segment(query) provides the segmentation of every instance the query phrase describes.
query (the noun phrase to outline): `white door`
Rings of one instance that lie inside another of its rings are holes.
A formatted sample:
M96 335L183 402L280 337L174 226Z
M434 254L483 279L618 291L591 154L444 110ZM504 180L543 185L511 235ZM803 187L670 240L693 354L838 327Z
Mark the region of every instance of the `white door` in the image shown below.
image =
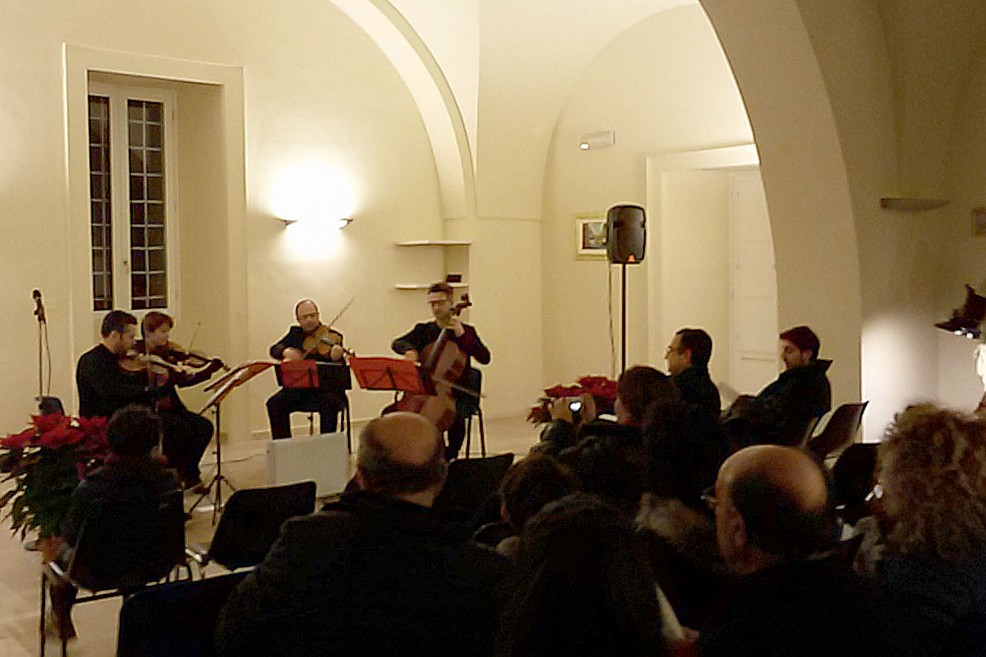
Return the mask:
M778 370L777 337L778 333L776 276L772 236L766 200L759 170L746 170L730 174L730 286L730 386L740 393L755 393L777 377ZM723 390L724 404L731 401L728 390Z

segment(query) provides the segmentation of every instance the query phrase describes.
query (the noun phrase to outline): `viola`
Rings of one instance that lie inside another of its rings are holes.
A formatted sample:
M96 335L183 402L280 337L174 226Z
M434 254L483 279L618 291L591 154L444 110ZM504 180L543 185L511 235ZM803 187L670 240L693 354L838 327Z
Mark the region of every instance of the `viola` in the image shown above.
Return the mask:
M449 327L445 326L441 331L436 341L426 346L420 354L422 372L434 383L435 395L418 395L404 394L401 399L384 409L384 413L400 411L417 413L431 420L443 434L450 428L455 417L456 407L453 389L462 389L455 384L466 368L468 357L449 336ZM452 309L452 316L457 316L465 309L472 305L467 294L463 294L460 301Z

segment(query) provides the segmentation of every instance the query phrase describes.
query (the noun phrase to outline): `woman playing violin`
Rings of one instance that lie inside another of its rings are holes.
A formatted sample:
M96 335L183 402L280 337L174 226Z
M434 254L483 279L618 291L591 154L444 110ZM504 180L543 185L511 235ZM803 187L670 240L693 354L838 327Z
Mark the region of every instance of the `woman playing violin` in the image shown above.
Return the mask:
M475 358L480 364L487 365L491 359L490 351L482 342L473 326L463 323L453 310L453 288L445 282L439 282L429 286L427 298L434 320L417 323L410 332L395 339L392 343L392 350L412 361L419 361L422 350L437 341L444 328L450 333L448 343L445 348L457 348L465 355L465 365L457 380L454 392L456 412L447 433L446 459L450 460L457 455L465 436L465 420L468 415L470 403L475 403L470 394L461 390L470 386L470 358Z
M285 361L306 359L336 365L336 367L319 367L320 386L316 388L283 388L266 401L272 439L290 438L290 413L297 411L319 412L321 433L331 433L336 431L338 414L344 409L345 390L349 387L349 374L343 360L345 352L342 333L322 323L317 305L310 299L303 299L295 305L295 317L299 324L290 327L289 332L269 349L270 356L276 360Z
M170 341L170 332L174 324L171 317L159 311L147 312L141 322L142 340L138 340L135 347L139 354L154 356L173 366L165 368L164 380L158 382L161 389L157 409L162 421L162 449L171 466L176 468L184 488L200 494L209 490L202 484L199 463L213 435L213 425L208 419L188 410L179 397L177 388L193 386L206 380L222 366L222 360L197 357L206 364L198 370L190 370L180 366L192 358L187 351Z

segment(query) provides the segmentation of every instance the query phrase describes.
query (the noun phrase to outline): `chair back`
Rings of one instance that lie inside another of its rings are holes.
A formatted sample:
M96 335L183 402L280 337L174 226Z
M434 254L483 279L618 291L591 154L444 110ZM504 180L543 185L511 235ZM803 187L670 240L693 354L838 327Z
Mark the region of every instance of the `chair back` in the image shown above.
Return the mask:
M448 467L448 473L445 485L435 502L435 508L443 510L454 509L473 512L477 510L497 491L501 481L514 460L513 452L489 457L453 460Z
M312 480L293 484L264 488L238 490L229 498L217 527L208 553L209 559L231 570L260 563L278 537L281 525L292 517L309 514L315 510L316 484Z
M176 490L146 499L132 499L96 502L87 514L68 568L67 576L77 587L96 592L106 590L136 588L164 578L174 567L185 563L184 511L181 491Z
M214 655L213 634L220 611L228 596L247 573L243 571L204 579L173 582L141 591L125 600L120 610L117 657L208 657Z
M860 426L862 417L868 402L842 404L836 409L829 421L819 434L811 438L806 445L807 449L821 459L853 442Z

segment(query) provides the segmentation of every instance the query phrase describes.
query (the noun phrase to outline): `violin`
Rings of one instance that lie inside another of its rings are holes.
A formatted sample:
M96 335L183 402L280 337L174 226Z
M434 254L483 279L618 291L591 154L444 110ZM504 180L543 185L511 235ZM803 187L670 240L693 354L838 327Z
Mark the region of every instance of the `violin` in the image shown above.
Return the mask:
M402 411L417 413L431 420L443 434L450 428L455 418L456 406L453 389L461 389L455 383L466 368L468 357L449 337L450 328L446 325L441 331L436 341L424 347L420 355L423 374L432 380L435 388L435 395L412 395L406 394L398 401L384 409L383 413ZM452 309L452 316L457 316L465 309L473 305L469 299L468 294L463 294L460 301Z
M229 368L221 359L210 357L200 352L187 349L174 341L169 341L167 344L160 348L153 350L154 354L159 356L170 363L177 365L181 365L195 369L213 366L213 371L220 368L227 372Z
M221 359L208 357L188 350L171 341L153 349L148 354L146 342L139 339L131 351L119 361L121 368L129 372L147 372L151 387L160 387L169 383L184 387L194 385L211 377L214 372L221 368L229 370Z
M350 353L342 347L343 335L328 325L322 324L315 331L310 334L305 336L303 343L303 353L301 357L303 359L313 354L323 358L331 358L332 349L336 346L340 347L344 353Z

